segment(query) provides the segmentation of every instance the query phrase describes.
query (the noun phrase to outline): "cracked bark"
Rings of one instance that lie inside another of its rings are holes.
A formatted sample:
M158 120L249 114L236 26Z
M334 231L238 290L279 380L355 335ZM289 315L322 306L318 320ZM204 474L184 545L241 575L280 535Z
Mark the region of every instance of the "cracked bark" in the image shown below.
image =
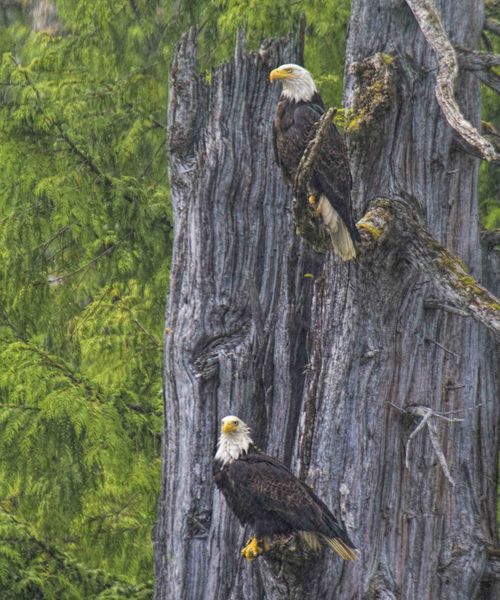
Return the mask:
M315 255L293 231L291 194L282 181L272 155L271 126L278 91L266 84L269 69L299 57L292 41L270 43L260 54L245 54L241 37L233 61L213 72L209 86L197 71L194 32L182 40L172 70L169 122L169 161L176 234L166 323L164 472L155 539L156 599L276 600L286 598L494 600L498 595L496 504L499 406L498 357L492 333L475 319L446 309L472 313L444 292L434 263L418 253L414 226L409 227L405 216L386 221L388 206L377 219L377 199L391 199L390 206L404 205L439 245L468 265L472 277L489 287L498 264L491 252L480 253L477 198L478 160L462 151L435 98L435 57L405 2L353 0L346 59L346 103L364 111L349 140L355 211L367 225L362 233L367 249L357 261L346 264L329 255ZM307 564L273 557L244 564L239 551L249 533L241 529L211 482L211 463L222 415L236 413L253 427L257 443L292 466L344 520L361 552L361 560L347 565L328 553ZM484 16L474 0L444 0L439 4L444 27L453 44L477 50ZM425 429L412 438L409 469L405 467L406 445L420 418L415 407L444 415L457 411L461 422L435 421L435 435L455 486L450 485ZM472 71L458 74L457 101L465 117L477 128L480 123L478 82ZM377 86L377 68L391 54L394 58L387 86ZM373 103L359 98L368 91L373 98Z

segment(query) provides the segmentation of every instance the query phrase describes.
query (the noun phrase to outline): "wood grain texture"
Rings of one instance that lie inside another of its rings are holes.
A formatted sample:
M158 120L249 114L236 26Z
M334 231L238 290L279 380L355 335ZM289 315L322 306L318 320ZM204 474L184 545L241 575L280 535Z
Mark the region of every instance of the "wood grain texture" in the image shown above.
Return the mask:
M172 70L169 115L169 162L175 221L174 257L166 321L164 470L155 540L156 600L400 599L491 600L498 597L496 505L499 408L498 354L490 332L475 320L447 309L434 284L435 270L418 270L409 258L411 231L398 231L348 265L327 254L324 262L293 234L290 193L282 181L272 153L271 126L278 90L267 85L267 73L278 64L298 59L293 41L272 42L263 54L246 54L240 37L233 61L214 71L209 86L198 72L194 31L180 44ZM347 51L346 103L377 110L349 139L355 212L362 216L374 198L404 197L435 239L469 266L475 279L488 285L497 266L490 254L484 254L485 275L479 243L477 190L478 160L459 148L434 96L436 60L405 1L353 0ZM262 557L247 565L239 553L249 534L240 528L211 482L211 465L221 416L236 413L253 427L256 443L291 466L344 521L362 556L356 563L344 563L328 552L309 563ZM484 16L475 0L443 0L437 5L451 43L477 50ZM475 127L479 125L479 88L473 73L460 73L456 94L462 113ZM434 421L436 437L455 485L450 485L425 426L412 438L405 467L406 446L427 408L463 419L459 422ZM376 70L366 79L363 63L372 56L393 57L388 85L376 87ZM384 92L374 103L359 101L366 89Z
M258 53L245 54L243 37L238 38L234 60L212 72L210 86L199 73L196 58L196 35L193 30L180 44L171 72L169 118L169 163L175 225L170 295L166 318L165 379L165 409L164 476L155 541L156 567L156 598L227 598L264 597L264 577L260 570L244 566L240 551L249 532L244 533L211 482L211 465L222 416L236 414L253 426L255 441L289 464L297 428L305 375L313 280L303 276L320 272L321 262L295 235L291 220L291 196L274 161L271 126L280 89L268 85L269 71L281 63L300 60L300 50L292 39L272 43Z
M312 353L316 368L308 381L315 426L313 435L303 427L296 464L331 505L337 502L353 526L353 540L363 551L360 565L343 565L341 574L325 562L310 597L440 599L496 598L495 583L481 581L487 565L486 545L496 545L496 491L498 444L498 363L489 332L468 318L426 305L426 298L437 296L432 269L418 273L406 256L404 235L366 255L345 274L334 260L327 261L322 289L315 294ZM393 62L392 90L378 118L351 138L350 151L357 214L363 213L374 197L408 197L435 240L470 266L472 274L482 282L477 207L478 161L458 147L434 94L436 59L405 2L354 0L347 49L346 105L361 104L355 94L363 93L362 72L354 67L379 52ZM477 50L484 16L476 1L441 1L437 7L452 43ZM405 445L420 420L394 409L389 402L406 410L421 405L440 412L457 411L462 423L436 422L437 435L455 485L449 484L425 428L412 439L409 470L405 465ZM474 126L479 126L479 87L471 73L459 74L456 94L461 111Z

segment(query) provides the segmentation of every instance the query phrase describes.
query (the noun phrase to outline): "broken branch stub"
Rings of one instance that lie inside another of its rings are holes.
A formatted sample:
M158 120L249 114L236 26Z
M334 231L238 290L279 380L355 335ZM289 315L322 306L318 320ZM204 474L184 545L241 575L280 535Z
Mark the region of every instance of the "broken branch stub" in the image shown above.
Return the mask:
M468 271L462 261L437 242L419 221L409 203L401 199L377 198L371 203L367 212L357 224L362 239L358 246L358 255L361 257L372 251L377 245L390 238L391 242L404 249L405 257L415 268L429 276L439 291L441 300L473 317L498 335L500 334L500 300L478 283Z

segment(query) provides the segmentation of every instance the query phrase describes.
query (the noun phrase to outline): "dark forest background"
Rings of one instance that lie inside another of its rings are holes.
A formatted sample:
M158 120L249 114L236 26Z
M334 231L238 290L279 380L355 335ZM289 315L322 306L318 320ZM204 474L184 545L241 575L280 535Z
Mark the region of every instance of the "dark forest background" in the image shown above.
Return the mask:
M166 114L169 67L175 45L182 33L195 24L200 30L199 62L209 82L211 67L232 56L237 28L245 27L249 47L255 48L268 36L283 35L305 23L305 63L315 77L327 105L342 106L344 48L350 8L348 0L305 1L269 0L107 0L85 1L11 0L0 3L0 594L2 598L149 598L152 592L153 564L151 537L160 483L160 454L162 419L162 351L165 305L170 266L172 221L166 161ZM483 228L500 227L499 170L481 164L480 205ZM499 128L500 108L496 95L483 85L483 119L487 128ZM483 49L500 51L499 41L485 32ZM499 18L494 2L486 3L488 15ZM349 127L349 116L339 113L340 122Z

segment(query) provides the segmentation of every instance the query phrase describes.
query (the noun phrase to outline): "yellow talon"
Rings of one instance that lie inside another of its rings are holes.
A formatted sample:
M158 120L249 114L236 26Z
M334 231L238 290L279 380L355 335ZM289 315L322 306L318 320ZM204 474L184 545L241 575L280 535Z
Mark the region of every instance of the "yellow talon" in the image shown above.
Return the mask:
M314 210L316 217L320 217L321 215L321 211L323 203L323 197L321 197L320 202L315 206L315 210Z
M253 537L241 551L242 555L249 561L254 560L258 555L262 553L263 550L259 547L257 538Z

